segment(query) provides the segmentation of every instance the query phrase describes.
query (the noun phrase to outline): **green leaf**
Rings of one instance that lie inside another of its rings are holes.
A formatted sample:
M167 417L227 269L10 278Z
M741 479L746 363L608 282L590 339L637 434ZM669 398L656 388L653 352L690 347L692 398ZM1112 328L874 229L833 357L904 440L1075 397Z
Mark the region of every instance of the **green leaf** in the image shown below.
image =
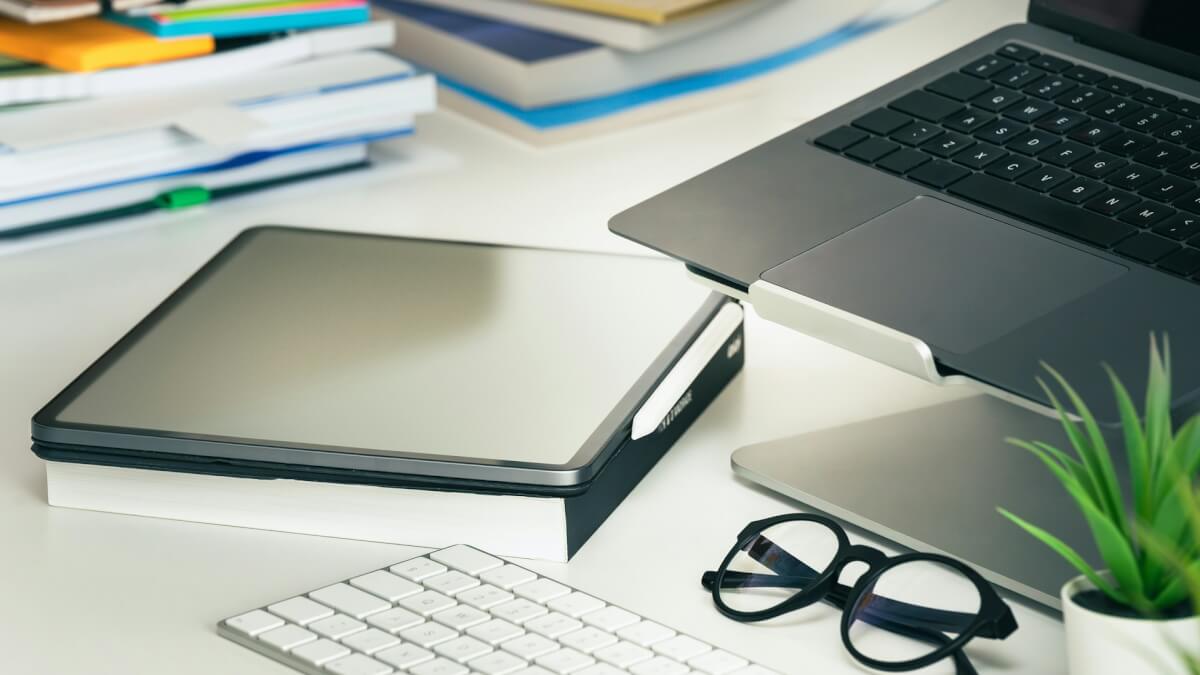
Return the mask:
M1071 547L1050 533L1022 519L1003 508L999 508L998 512L1050 548L1088 579L1094 585L1116 602L1126 605L1130 604L1125 595L1102 577Z
M1037 378L1038 383L1057 412L1061 424L1072 446L1085 468L1087 479L1082 483L1082 487L1087 491L1095 502L1103 504L1100 487L1095 476L1097 472L1093 465L1089 444L1057 397L1043 379Z
M1141 419L1126 388L1111 367L1105 364L1103 366L1109 376L1115 396L1123 430L1128 464L1129 464L1134 505L1137 516L1148 520L1153 498L1151 483L1151 469L1147 455L1145 435L1141 425Z
M1152 479L1158 475L1163 454L1171 439L1170 399L1171 393L1169 354L1169 344L1164 337L1165 355L1159 352L1157 341L1152 334L1150 348L1150 364L1146 395L1145 416L1147 452L1151 470ZM1162 495L1154 495L1158 500Z
M1098 549L1115 582L1127 598L1127 604L1140 611L1147 611L1149 604L1141 570L1129 539L1123 530L1093 504L1080 500L1082 493L1076 498L1087 521Z
M1193 417L1184 424L1163 454L1154 483L1156 499L1165 500L1175 489L1180 479L1195 474L1195 456L1200 450L1200 417Z

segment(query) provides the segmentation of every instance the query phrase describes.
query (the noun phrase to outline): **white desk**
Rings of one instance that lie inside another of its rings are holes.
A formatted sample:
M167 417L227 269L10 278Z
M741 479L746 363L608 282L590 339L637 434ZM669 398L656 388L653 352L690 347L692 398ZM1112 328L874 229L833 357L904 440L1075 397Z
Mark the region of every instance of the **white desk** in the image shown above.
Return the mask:
M29 416L240 229L269 222L560 247L634 251L605 231L607 216L1002 24L1021 19L1025 4L1016 0L951 0L928 14L774 76L766 93L745 101L559 149L538 153L446 112L421 120L418 139L389 145L386 152L432 155L432 167L405 178L393 173L341 178L184 214L157 215L0 252L0 600L0 672L40 674L278 674L293 672L215 636L213 622L232 613L414 554L404 547L198 525L46 507L42 463L28 451ZM723 556L736 532L751 519L795 509L794 505L732 477L728 453L741 445L941 401L955 395L752 317L748 324L748 362L745 370L569 565L531 564L544 573L789 673L863 673L840 646L836 613L822 605L768 625L740 625L718 616L697 579ZM1044 674L1063 671L1061 624L1018 605L1021 630L1003 644L971 648L981 672ZM928 672L951 672L944 663Z

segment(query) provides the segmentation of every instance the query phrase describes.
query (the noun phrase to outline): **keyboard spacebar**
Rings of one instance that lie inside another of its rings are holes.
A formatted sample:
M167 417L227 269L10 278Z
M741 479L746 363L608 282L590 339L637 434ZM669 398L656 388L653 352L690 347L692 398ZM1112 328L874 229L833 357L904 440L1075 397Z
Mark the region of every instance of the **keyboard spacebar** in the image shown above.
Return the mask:
M947 191L956 195L1102 247L1110 247L1119 241L1137 232L1135 228L1005 182L982 174L973 174L949 187Z

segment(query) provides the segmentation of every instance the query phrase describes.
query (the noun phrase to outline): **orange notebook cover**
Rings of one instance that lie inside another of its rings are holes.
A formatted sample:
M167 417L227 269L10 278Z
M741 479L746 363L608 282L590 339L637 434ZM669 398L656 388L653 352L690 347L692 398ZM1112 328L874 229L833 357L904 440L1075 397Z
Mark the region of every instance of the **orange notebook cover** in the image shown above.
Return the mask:
M201 36L161 39L135 29L96 18L85 18L45 24L27 24L0 17L0 54L68 71L91 71L139 65L208 54L215 48L212 36Z

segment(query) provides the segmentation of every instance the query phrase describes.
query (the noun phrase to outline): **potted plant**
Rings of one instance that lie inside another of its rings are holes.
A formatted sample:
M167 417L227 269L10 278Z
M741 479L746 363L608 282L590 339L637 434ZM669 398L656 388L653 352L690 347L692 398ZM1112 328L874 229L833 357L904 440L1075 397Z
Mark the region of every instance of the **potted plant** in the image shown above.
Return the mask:
M1008 440L1036 456L1056 477L1075 502L1089 528L1106 569L1096 570L1056 536L1002 508L999 512L1058 553L1082 574L1062 587L1061 597L1066 628L1069 669L1072 675L1189 674L1178 653L1200 654L1200 619L1190 600L1190 572L1200 572L1200 533L1187 516L1194 503L1193 482L1200 464L1200 414L1173 428L1170 410L1171 396L1169 345L1164 341L1162 351L1152 337L1145 405L1140 415L1121 379L1106 365L1119 413L1129 481L1128 500L1117 477L1114 456L1092 412L1063 376L1046 364L1042 364L1072 408L1070 412L1050 385L1039 377L1039 382L1057 412L1073 452L1068 453L1044 441Z

